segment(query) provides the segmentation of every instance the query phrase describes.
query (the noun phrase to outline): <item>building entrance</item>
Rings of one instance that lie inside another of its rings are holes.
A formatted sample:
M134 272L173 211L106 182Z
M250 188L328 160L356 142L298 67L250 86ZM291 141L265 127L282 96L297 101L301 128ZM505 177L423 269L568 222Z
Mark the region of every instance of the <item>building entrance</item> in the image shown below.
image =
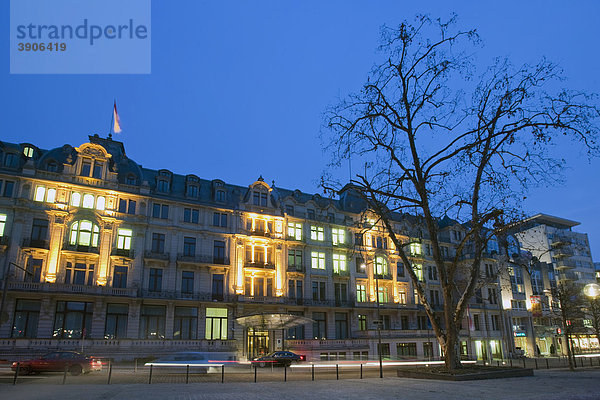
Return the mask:
M258 330L251 327L247 329L247 340L248 358L252 359L269 353L269 331Z

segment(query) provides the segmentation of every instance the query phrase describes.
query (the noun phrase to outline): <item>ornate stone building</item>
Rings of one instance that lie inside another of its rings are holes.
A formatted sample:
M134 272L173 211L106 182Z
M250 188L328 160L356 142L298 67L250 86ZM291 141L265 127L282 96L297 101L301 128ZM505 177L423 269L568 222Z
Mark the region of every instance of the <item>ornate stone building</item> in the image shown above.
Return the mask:
M165 169L146 169L127 157L123 143L96 135L77 148L68 145L45 151L31 144L0 143L0 265L4 270L5 295L0 331L0 354L30 353L51 348L78 349L90 353L116 357L156 355L172 351L236 351L242 359L283 347L315 359L374 359L377 354L377 336L381 334L383 356L393 358L438 358L441 352L405 269L384 229L371 218L356 190L349 184L336 200L271 186L261 178L247 186L237 186L218 180L207 181L192 174L182 176ZM511 325L501 311L495 273L497 258L489 251L483 269L491 279L479 291L464 322L461 343L465 357L500 358L509 353ZM430 302L441 307L441 295L437 271L432 260L430 245L413 216L398 214L394 226L410 245L413 267L426 285ZM465 232L461 226L446 218L441 221L444 256L450 258ZM312 319L307 324L272 326L265 322L242 323L247 316L291 315Z

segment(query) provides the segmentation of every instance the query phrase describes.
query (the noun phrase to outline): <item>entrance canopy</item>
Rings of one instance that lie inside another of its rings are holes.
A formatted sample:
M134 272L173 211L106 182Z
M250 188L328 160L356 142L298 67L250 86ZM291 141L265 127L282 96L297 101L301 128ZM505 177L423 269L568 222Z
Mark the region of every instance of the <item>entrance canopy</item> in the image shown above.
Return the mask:
M298 326L314 322L314 320L306 317L284 313L260 313L236 318L237 323L247 328L250 328L266 330L272 330L292 328Z

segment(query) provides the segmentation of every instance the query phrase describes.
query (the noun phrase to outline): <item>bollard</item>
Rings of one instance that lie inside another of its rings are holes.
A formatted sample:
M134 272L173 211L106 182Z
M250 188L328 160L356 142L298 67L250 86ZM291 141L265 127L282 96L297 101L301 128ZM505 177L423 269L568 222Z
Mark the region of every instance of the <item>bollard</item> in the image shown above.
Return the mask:
M257 368L255 364L254 369L254 381L256 384L257 380Z
M549 361L546 357L546 366L548 370L549 368Z
M64 385L66 383L66 379L68 368L68 366L65 366L63 377L62 384Z
M580 357L581 362L581 366L583 369L584 365L583 357Z
M313 365L312 363L312 381L314 381L315 375L314 363Z
M288 381L287 380L287 367L288 366L284 365L284 382Z
M189 382L189 367L191 366L187 365L186 366L186 382L184 383L188 384Z
M150 368L149 375L148 384L151 384L152 379L153 365L154 364L150 364Z
M360 379L364 378L363 377L363 363L361 363L360 366Z
M17 366L15 372L13 380L13 385L16 385L19 372L20 366L20 362L17 362Z
M339 380L339 366L340 365L336 364L336 380Z
M112 370L112 363L110 359L109 360L108 375L107 384L111 385L110 384L111 382Z
M137 367L138 359L136 358L134 358L134 373L137 373Z
M589 358L590 362L590 367L593 366L592 362L592 358L591 357Z
M510 364L511 368L513 365L513 361L514 360L510 359Z
M523 363L523 368L526 368L525 359L524 358L522 359Z
M538 367L538 362L537 358L534 359L535 363L535 368L537 371Z
M224 383L224 364L222 364L221 369L221 383Z

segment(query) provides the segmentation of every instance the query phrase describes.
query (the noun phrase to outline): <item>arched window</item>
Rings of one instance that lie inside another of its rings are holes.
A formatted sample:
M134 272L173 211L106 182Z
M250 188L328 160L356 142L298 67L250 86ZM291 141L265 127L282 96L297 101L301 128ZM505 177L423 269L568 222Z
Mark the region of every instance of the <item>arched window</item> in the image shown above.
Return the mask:
M136 179L135 175L131 174L128 174L126 178L126 184L131 185L136 185Z
M25 146L23 150L23 155L24 153L25 157L30 158L32 157L34 153L34 149L33 148L29 146Z
M94 208L94 196L90 194L85 194L83 197L83 207L86 208Z
M84 220L74 222L71 228L70 234L70 238L69 243L72 245L78 245L85 246L98 247L99 231L98 225L94 224L90 221Z
M258 187L254 187L253 200L253 204L256 205L263 206L267 206L267 201L268 195L266 190Z
M383 257L378 255L375 259L375 274L378 275L385 275L389 273L388 265L387 260Z
M81 196L79 193L75 192L74 191L71 195L71 206L78 207L80 206L81 202Z
M104 210L105 208L105 197L103 196L98 196L96 200L96 209L99 210Z
M57 163L53 161L49 161L47 164L47 171L52 172L57 172L58 170L58 165Z

